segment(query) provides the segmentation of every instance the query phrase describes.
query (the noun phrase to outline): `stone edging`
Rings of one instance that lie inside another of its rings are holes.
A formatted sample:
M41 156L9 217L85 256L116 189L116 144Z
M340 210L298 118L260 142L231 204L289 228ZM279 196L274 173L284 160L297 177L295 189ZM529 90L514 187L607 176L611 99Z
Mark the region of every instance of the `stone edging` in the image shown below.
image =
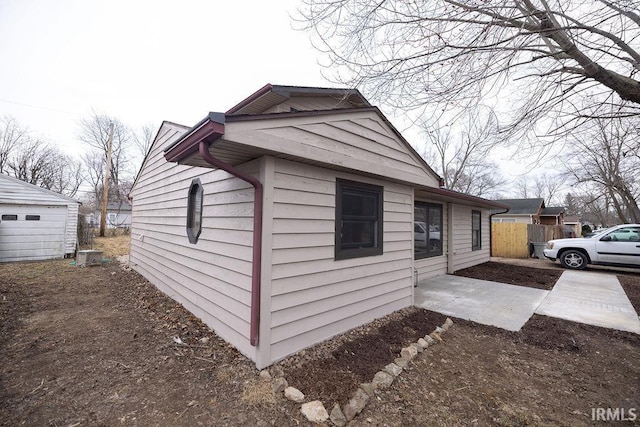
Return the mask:
M361 384L347 404L342 407L336 403L329 414L320 400L304 403L305 397L303 393L294 387L289 386L280 370L273 379L267 369L260 371L260 377L264 380L271 381L271 387L275 393L283 393L286 398L297 403L302 403L301 412L311 422L320 423L330 420L335 426L342 427L357 416L365 407L370 398L374 397L376 390L389 387L407 366L409 362L428 347L442 341L441 334L448 330L454 322L448 317L442 326L436 327L434 331L401 350L399 357L376 373L371 382Z

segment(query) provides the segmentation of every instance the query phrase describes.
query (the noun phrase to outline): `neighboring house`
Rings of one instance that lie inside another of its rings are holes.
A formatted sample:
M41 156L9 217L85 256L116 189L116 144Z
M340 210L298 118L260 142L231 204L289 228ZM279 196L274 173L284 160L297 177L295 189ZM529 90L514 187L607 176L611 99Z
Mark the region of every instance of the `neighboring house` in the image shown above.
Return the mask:
M0 173L0 262L43 260L48 259L61 258L74 255L77 247L77 229L78 211L80 202L59 194L8 176Z
M540 224L540 218L542 210L545 208L544 199L540 198L535 198L531 199L505 199L497 200L495 201L508 206L510 210L506 213L496 214L492 215L492 222L501 223L515 223Z
M546 207L543 198L531 198L529 199L501 199L496 201L509 207L508 213L495 213L492 217L492 222L499 223L520 223L550 225L564 225L564 207Z
M132 217L132 208L130 203L126 201L121 201L117 202L108 202L107 207L106 227L111 229L114 228L127 228L131 227ZM88 219L89 225L93 227L100 227L101 210L97 210L96 212L91 214Z
M268 85L225 113L213 113L191 128L168 122L162 124L131 190L133 214L130 262L134 269L205 322L261 368L313 344L413 304L415 282L490 260L490 211L507 208L503 204L442 189L440 179L378 109L370 105L357 90L346 90Z
M540 224L545 225L564 225L564 217L565 207L544 207L541 211L539 216Z

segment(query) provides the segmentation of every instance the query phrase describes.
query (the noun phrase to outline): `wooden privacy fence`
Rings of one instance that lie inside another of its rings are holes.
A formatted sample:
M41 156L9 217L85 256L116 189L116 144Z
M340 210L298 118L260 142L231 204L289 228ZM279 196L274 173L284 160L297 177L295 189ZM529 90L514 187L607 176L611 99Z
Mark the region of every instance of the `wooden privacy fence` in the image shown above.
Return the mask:
M530 242L546 242L549 240L565 237L563 226L538 225L519 223L492 223L492 229L491 254L496 257L517 258L528 258L530 255Z

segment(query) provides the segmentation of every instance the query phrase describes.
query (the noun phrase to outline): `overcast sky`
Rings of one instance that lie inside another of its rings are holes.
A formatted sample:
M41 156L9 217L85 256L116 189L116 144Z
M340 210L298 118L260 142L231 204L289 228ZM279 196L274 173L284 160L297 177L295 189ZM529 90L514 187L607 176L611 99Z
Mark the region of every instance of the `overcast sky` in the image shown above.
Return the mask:
M211 111L225 111L267 83L288 85L327 86L307 34L293 29L290 15L295 14L298 0L241 1L173 0L0 0L0 116L11 115L24 125L68 151L83 150L76 138L79 120L93 111L114 116L134 128L151 121L157 128L163 119L191 126Z
M267 83L308 86L336 86L322 78L319 54L312 46L307 33L292 28L299 0L238 1L188 0L0 0L0 116L9 115L41 137L57 145L65 152L79 155L85 148L77 139L79 121L93 111L115 117L137 130L142 124L152 124L156 130L164 119L191 127L210 111L225 111ZM506 154L498 159L503 173L513 178L527 169L506 158ZM407 130L398 117L388 116L414 146L420 147L422 138L416 130Z

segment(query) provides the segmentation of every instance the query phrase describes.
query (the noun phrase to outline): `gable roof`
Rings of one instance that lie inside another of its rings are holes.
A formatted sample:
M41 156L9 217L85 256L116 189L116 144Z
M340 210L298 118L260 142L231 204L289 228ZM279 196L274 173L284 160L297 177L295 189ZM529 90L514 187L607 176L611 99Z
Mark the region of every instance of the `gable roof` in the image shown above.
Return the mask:
M544 199L540 198L533 198L529 199L499 199L495 201L505 205L509 206L509 212L504 215L534 215L538 214L540 210L544 208Z
M437 186L440 177L413 148L388 120L377 107L372 107L357 90L267 85L224 113L210 113L164 151L167 161L194 166L211 167L198 153L201 141L205 143L214 157L233 166L267 155L334 169L351 170L370 175L412 184ZM365 144L375 148L362 149Z
M277 85L267 84L260 89L231 108L224 114L228 115L255 114L262 113L295 96L305 96L311 98L331 98L335 100L335 109L344 108L345 105L350 105L354 107L367 107L371 106L368 102L357 89L343 89Z
M562 214L564 212L565 208L561 206L562 207L546 207L542 209L541 214L543 216L558 216Z
M61 194L26 182L4 174L0 174L0 203L40 205L44 204L55 205L67 205L71 203L81 204L81 202L67 196Z
M164 120L161 124L151 144L150 145L146 154L137 173L132 186L132 191L135 187L142 173L143 169L147 166L148 160L155 147L158 143L158 141L165 137L168 132L178 130L181 132L184 132L190 128L184 125L178 124L170 121ZM131 195L129 193L128 197Z

